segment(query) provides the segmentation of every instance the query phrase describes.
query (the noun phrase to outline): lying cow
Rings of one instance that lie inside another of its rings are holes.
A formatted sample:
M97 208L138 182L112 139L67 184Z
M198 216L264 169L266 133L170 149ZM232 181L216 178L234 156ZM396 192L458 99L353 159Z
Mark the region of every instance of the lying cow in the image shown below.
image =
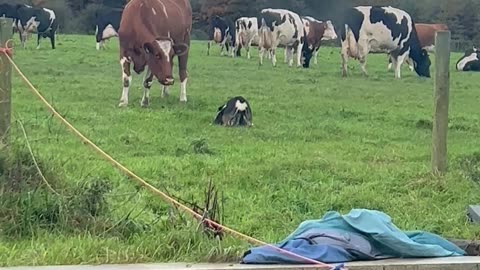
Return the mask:
M480 51L478 51L474 46L473 48L466 51L463 57L462 57L457 61L456 66L456 70L459 71L480 71Z
M304 25L305 35L305 41L304 46L302 50L303 58L304 58L303 62L304 67L307 68L309 67L312 54L314 59L314 64L318 64L318 54L322 41L331 40L337 39L337 35L335 31L334 27L331 21L329 20L325 22L319 21L311 17L302 17Z
M105 41L113 37L118 37L118 31L122 14L123 9L112 9L110 10L105 10L99 11L95 14L96 16L95 20L96 30L95 34L96 36L96 49L100 50L101 47L105 49Z
M415 26L420 44L420 46L428 52L435 53L435 36L437 31L445 31L449 30L448 26L444 24L421 24L417 23ZM405 60L409 66L410 70L412 71L414 70L414 66L411 59L409 58ZM389 61L388 70L391 70L392 66L392 61L389 55Z
M211 46L213 42L220 45L221 49L221 56L225 55L224 54L224 50L226 50L227 54L234 56L233 53L235 45L235 40L236 36L235 31L235 27L233 22L227 18L222 18L216 15L211 18L211 24L210 35L207 50L207 55L210 55ZM232 51L232 53L229 52Z
M235 23L236 31L235 44L234 55L240 55L240 51L242 47L246 49L247 55L248 60L251 58L250 51L252 44L258 44L258 19L255 17L250 18L248 17L242 17L237 19Z
M293 64L293 55L295 52L297 57L296 66L301 67L302 50L304 41L304 31L303 22L299 15L291 11L283 9L274 9L268 8L262 10L260 17L261 25L259 31L259 47L260 65L263 65L263 58L266 51L269 54L271 58L273 66L276 66L276 51L280 44L281 45L285 46L286 54L286 60L289 64L290 68Z
M405 59L409 57L413 60L416 72L419 76L426 77L430 77L430 68L431 62L427 51L421 47L413 21L410 15L406 11L391 7L365 6L350 8L345 15L345 23L341 28L342 52L342 75L347 77L347 64L350 57L356 59L360 62L363 74L367 77L366 62L366 58L369 53L386 53L392 55L393 64L395 69L395 78L401 78L401 66Z
M143 85L144 89L141 105L146 108L149 104L150 90L154 76L163 85L162 98L168 95L168 87L174 84L174 79L172 75L174 55L178 57L180 84L180 102L187 102L186 90L187 86L187 64L190 44L192 25L192 10L189 0L159 0L155 1L147 0L132 0L125 6L119 28L120 62L123 73L123 90L119 106L124 107L128 105L129 88L131 83L131 64L136 73L140 74L146 69Z

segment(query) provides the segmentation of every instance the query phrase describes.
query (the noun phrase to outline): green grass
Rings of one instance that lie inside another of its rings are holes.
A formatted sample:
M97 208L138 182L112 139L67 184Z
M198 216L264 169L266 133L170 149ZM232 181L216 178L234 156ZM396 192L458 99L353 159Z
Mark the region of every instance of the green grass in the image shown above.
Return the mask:
M369 55L368 62L369 78L361 77L358 62L351 61L350 78L341 78L339 49L322 47L318 65L308 70L289 68L283 63L283 52L278 54L279 66L273 69L268 63L259 68L255 49L251 60L220 57L217 46L207 58L205 42L193 42L189 64L188 104L182 105L178 102L179 89L178 78L169 98L161 101L159 84L152 86L151 108L140 108L142 76L134 75L129 108L117 108L122 86L116 39L109 43L108 50L96 52L93 36L60 36L57 51L50 50L45 40L40 51L35 50L32 39L27 50L16 49L15 60L36 87L78 129L119 161L157 187L186 199L200 200L210 178L225 195L225 224L242 232L268 242L276 242L287 236L303 220L320 218L326 211L334 210L346 213L353 208L367 208L383 211L392 216L396 225L405 230L426 230L448 237L479 238L480 229L466 223L465 206L480 202L479 135L480 130L478 104L480 95L478 74L454 72L454 65L460 54L452 55L451 94L449 144L449 173L440 180L430 175L431 127L433 80L420 78L404 67L401 80L395 80L393 74L387 71L386 55ZM111 190L105 194L107 208L103 214L90 217L83 227L70 220L69 216L89 216L84 214L65 215L61 222L45 221L45 211L54 206L58 209L67 209L75 197L61 198L42 190L38 205L25 195L16 202L15 195L3 193L0 201L8 197L15 207L22 210L19 221L0 219L0 224L22 224L10 231L0 225L0 266L63 264L188 261L237 261L249 245L229 237L218 243L195 231L196 223L178 218L172 222L168 217L168 207L159 199L144 191L135 194L136 186L81 143L50 116L15 74L13 84L13 111L23 120L38 159L60 193L81 196L78 205L83 205L96 188L91 186L97 181L109 183ZM252 104L254 127L250 129L227 129L210 125L220 105L234 95L243 95ZM199 140L205 140L210 154L197 153L191 145ZM18 128L12 128L14 144L19 150L24 146Z

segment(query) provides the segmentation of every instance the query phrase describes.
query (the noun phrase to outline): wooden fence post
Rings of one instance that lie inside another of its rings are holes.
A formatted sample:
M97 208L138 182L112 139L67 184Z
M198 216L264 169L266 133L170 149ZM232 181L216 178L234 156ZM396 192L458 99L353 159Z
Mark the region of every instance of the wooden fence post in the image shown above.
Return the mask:
M432 148L432 170L435 175L439 176L445 173L447 169L447 144L448 122L449 98L449 86L450 72L449 68L450 60L450 40L451 36L450 31L440 31L436 33L435 44L435 67L434 90L434 106L433 125Z
M0 142L6 143L8 139L8 132L10 128L11 120L11 89L12 67L9 61L6 56L2 53L0 53ZM0 18L0 48L5 48L8 46L7 41L11 40L13 36L13 29L12 31L13 20L8 18Z

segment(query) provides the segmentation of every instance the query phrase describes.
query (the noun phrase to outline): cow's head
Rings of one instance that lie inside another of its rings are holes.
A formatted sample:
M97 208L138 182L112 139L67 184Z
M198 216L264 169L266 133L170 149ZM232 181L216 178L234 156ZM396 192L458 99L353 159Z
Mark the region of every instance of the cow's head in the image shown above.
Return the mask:
M312 45L309 45L307 40L305 39L303 44L302 51L302 64L304 68L309 68L310 66L310 61L313 55L314 49Z
M175 44L171 38L158 38L150 42L145 43L144 46L146 62L152 73L159 81L163 85L167 86L175 84L172 73L173 62L173 55L182 55L187 53L189 48L188 44Z
M414 68L417 74L422 77L426 77L429 78L430 76L430 71L431 61L429 57L428 52L424 49L422 49L417 60L414 59Z
M324 41L332 40L336 40L338 37L336 33L333 25L331 21L329 20L324 23L323 24L323 25L325 29L323 36L321 40L326 40Z

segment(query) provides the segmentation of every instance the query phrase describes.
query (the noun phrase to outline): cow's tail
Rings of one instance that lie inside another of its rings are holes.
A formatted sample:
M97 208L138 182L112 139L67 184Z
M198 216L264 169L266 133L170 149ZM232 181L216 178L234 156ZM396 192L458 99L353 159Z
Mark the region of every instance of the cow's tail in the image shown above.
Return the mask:
M262 27L260 30L259 36L262 38L260 38L262 41L262 47L267 48L265 49L269 49L271 48L273 44L272 45L272 40L270 35L268 27L266 27L262 26Z

